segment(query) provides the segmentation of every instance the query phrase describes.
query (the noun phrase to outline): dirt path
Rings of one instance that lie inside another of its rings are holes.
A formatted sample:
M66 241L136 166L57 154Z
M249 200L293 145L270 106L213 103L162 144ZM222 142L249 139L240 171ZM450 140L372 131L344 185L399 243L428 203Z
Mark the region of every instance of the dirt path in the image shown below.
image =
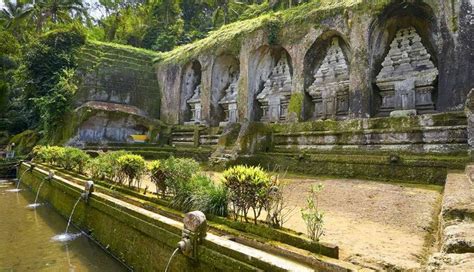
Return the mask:
M289 207L294 209L284 226L300 232L306 232L306 228L299 212L304 205L311 185L321 183L325 186L320 199L320 209L325 212L325 234L322 238L322 241L334 243L340 247L340 258L358 264L377 269L408 269L419 268L426 255L426 251L430 248L430 239L433 233L432 225L438 212L442 194L437 190L402 185L358 180L332 179L321 180L315 179L288 179L289 184L286 189L285 194L289 200Z

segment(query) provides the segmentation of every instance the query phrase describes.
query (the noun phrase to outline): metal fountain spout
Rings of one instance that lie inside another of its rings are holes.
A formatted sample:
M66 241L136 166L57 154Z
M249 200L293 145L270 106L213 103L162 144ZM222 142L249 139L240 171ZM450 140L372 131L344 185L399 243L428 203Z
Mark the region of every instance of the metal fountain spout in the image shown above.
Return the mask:
M178 247L182 253L184 255L192 259L196 260L198 255L197 253L198 246L206 236L207 230L207 221L205 215L200 211L194 211L186 214L183 220L184 228L182 234L182 239L178 243Z
M91 194L93 193L94 189L94 182L92 180L88 180L85 184L84 191L81 195L81 196L84 200L87 203Z

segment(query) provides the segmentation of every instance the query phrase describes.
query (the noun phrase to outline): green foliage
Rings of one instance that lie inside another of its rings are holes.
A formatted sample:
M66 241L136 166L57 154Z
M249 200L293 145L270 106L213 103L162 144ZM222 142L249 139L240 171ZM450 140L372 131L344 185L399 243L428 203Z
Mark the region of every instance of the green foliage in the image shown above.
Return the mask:
M171 202L172 207L177 208L185 212L193 210L199 210L207 214L211 214L221 216L227 216L227 192L224 186L215 184L208 176L200 174L196 174L187 182L182 184Z
M306 200L306 207L300 211L307 228L307 234L312 240L317 242L324 233L323 227L324 223L323 219L325 214L319 210L319 195L323 189L323 185L321 184L311 186L311 190L309 195Z
M18 84L23 88L23 92L22 98L24 107L28 109L34 124L35 121L40 120L41 126L48 136L60 124L65 113L71 110L69 106L72 98L77 88L74 79L74 70L76 67L76 51L85 41L85 37L81 29L75 26L65 26L63 28L49 32L44 35L36 42L29 46L22 60L22 66L17 74L17 78Z
M65 147L64 150L64 156L63 160L62 165L66 170L71 170L76 171L82 174L84 173L85 168L87 164L90 159L90 157L87 153L80 149L71 147Z
M268 44L271 45L277 45L278 43L278 38L281 26L279 20L271 20L267 23L268 35Z
M74 76L76 71L72 69L63 70L59 77L58 82L53 87L49 95L37 97L32 99L39 111L42 125L47 135L51 135L51 134L63 120L64 114L72 110L71 107L72 100L77 90L77 87Z
M55 166L63 166L64 158L65 151L63 147L55 146L35 146L33 149L33 160Z
M304 98L304 94L302 93L293 93L291 96L288 107L288 111L290 114L293 113L296 115L298 121L300 118L298 117L300 117L302 110L303 102Z
M127 155L123 155L118 158L116 162L119 168L119 175L127 179L129 187L135 182L138 188L140 188L140 181L146 167L144 158L138 155L128 154Z
M130 154L129 152L123 151L114 151L112 152L100 153L97 157L90 160L87 166L88 171L91 176L96 179L104 180L114 182L121 182L119 173L120 169L117 163L118 158L122 156Z
M161 166L166 178L165 182L167 187L173 195L178 195L181 190L190 182L192 176L200 171L199 164L195 160L186 158L177 158L171 157L161 162L162 166Z
M16 135L15 135L10 139L9 144L15 144L15 150L18 154L23 155L30 153L33 148L39 140L39 134L32 130L26 130Z
M151 181L156 184L157 194L158 196L159 192L160 190L163 198L164 197L166 193L167 186L166 185L166 177L165 173L162 168L161 162L159 160L155 160L150 162L147 164L147 170L150 175Z
M248 222L248 214L251 209L253 211L254 223L257 224L257 220L260 215L262 210L267 206L267 202L269 199L269 192L274 183L271 177L260 167L247 166L237 165L226 170L223 174L225 180L224 184L228 191L229 200L232 207L234 219L237 220L240 215Z

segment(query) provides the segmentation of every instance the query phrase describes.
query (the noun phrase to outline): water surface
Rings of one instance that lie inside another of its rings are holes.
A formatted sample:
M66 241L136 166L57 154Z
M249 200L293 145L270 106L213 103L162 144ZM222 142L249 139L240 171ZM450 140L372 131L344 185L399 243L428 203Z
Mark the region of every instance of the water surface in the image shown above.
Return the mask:
M33 210L25 207L34 202L35 195L24 187L21 192L7 192L6 190L15 188L15 184L2 182L0 189L0 271L127 271L127 269L84 235L80 235L77 239L64 243L52 241L52 237L64 232L68 221L47 205L42 205ZM68 233L81 233L77 229L71 226ZM41 197L38 202L42 202Z

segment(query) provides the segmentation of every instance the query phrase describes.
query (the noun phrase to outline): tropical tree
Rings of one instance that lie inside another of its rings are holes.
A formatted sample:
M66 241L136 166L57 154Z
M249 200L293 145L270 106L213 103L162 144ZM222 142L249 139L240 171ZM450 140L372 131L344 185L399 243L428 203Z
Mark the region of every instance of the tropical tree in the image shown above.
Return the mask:
M28 4L24 1L19 0L15 2L9 0L5 0L5 7L0 10L0 19L5 28L10 30L12 34L14 34L18 39L21 35L21 23L30 16L32 10L32 6Z
M88 17L87 12L82 0L38 0L34 2L32 7L31 16L36 25L37 32L41 32L47 24L49 22L56 24L59 23L66 23L70 22L74 19L82 20Z

